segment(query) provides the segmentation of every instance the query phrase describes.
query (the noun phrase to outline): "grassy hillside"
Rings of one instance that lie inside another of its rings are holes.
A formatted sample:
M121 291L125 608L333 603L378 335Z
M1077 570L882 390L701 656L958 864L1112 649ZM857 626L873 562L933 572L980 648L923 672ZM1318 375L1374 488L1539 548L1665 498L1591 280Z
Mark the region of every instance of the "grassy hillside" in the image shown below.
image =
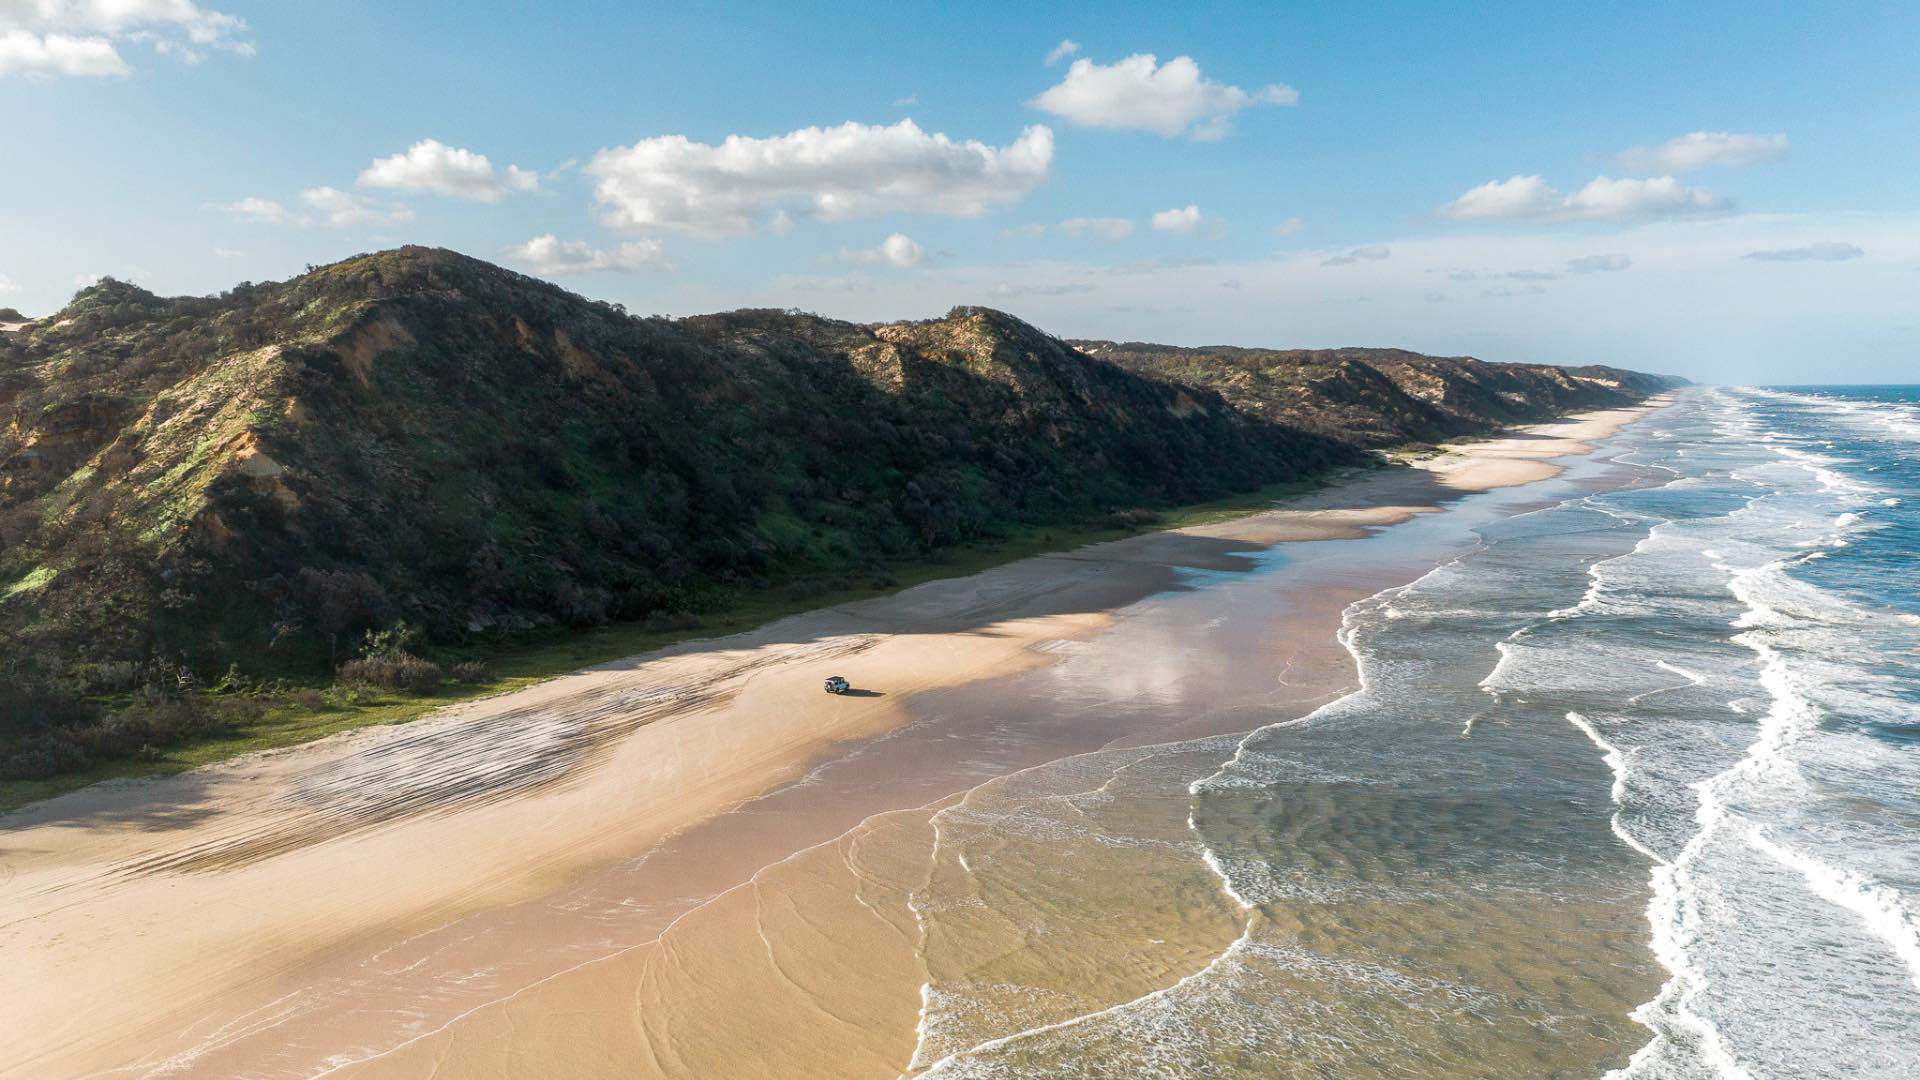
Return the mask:
M1435 357L1394 349L1271 350L1219 346L1187 348L1139 343L1078 341L1074 344L1089 354L1142 375L1217 392L1239 408L1271 421L1350 444L1378 448L1413 442L1429 443L1562 414L1628 403L1677 384L1680 380L1601 366L1566 368L1541 364L1490 363L1467 357Z
M433 660L491 653L566 629L618 624L665 632L772 590L793 599L885 579L891 565L1038 529L1142 520L1142 511L1210 500L1368 460L1366 449L1634 399L1648 388L1622 372L1582 373L1395 354L1296 354L1086 343L1084 352L997 311L962 307L931 321L863 326L778 310L650 320L447 250L407 248L346 260L283 283L243 284L217 297L163 298L110 279L79 293L67 308L0 342L0 776L43 775L208 734L236 720L209 712L208 686L253 687L276 677L323 684L342 663L353 680L423 691L443 677Z

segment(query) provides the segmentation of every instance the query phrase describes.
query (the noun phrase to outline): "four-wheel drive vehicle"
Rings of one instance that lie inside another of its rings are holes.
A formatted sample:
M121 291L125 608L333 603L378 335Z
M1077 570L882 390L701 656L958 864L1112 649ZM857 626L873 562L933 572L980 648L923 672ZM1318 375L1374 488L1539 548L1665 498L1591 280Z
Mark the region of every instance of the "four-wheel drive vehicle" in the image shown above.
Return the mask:
M851 689L851 685L847 679L838 675L829 677L825 681L825 688L828 693L841 694Z

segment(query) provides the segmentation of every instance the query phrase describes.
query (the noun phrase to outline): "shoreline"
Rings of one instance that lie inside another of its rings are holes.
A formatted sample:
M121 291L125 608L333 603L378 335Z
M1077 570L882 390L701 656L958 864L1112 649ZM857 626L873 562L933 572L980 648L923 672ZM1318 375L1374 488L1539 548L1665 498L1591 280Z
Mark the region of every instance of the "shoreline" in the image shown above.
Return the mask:
M1120 625L1133 605L1180 590L1185 574L1245 571L1251 557L1294 542L1363 538L1469 493L1530 483L1561 471L1550 459L1580 453L1662 402L1642 406L1569 418L1460 446L1407 470L1365 474L1271 510L1197 527L1136 535L781 620L745 634L686 643L448 709L405 726L366 728L134 785L88 788L16 811L4 832L9 874L0 890L0 940L17 963L0 998L0 1025L36 1034L0 1072L80 1071L162 1061L181 1052L212 1068L260 1067L272 1048L249 1037L262 1030L355 1074L409 1074L391 1047L342 1060L302 1035L381 1043L375 1021L341 1004L276 1019L270 1003L365 965L370 948L385 953L457 927L494 950L504 941L545 958L572 945L543 922L538 900L582 891L636 859L679 860L687 867L637 902L661 932L769 870L849 834L843 818L857 812L856 829L940 802L888 805L901 791L814 796L806 781L825 764L902 739L941 694L1011 680ZM1359 581L1324 590L1283 622L1300 653L1294 707L1309 708L1352 682L1329 625ZM828 666L852 676L871 696L828 699L817 687ZM1071 728L1033 755L1080 745L1100 731ZM410 1053L445 1054L444 1034L409 1042ZM758 828L773 803L788 803L781 829ZM102 1003L99 986L126 990ZM1200 725L1233 723L1231 710ZM898 1054L875 1045L875 1062Z

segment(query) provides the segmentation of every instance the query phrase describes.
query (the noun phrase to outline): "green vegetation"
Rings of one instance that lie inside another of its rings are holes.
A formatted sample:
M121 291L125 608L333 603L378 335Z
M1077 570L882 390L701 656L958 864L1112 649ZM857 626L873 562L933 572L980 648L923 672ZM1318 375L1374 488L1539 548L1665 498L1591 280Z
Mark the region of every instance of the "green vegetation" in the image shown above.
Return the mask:
M1468 357L1433 357L1397 349L1364 348L1272 350L1219 346L1195 348L1100 341L1075 341L1082 351L1143 375L1217 392L1237 407L1268 420L1336 440L1374 448L1429 444L1576 411L1611 407L1639 399L1675 385L1679 380L1602 366L1564 367L1542 364L1491 363Z
M1006 551L1090 522L1139 523L1133 508L1203 504L1369 460L1368 449L1634 399L1636 387L1544 369L1413 357L1299 366L1151 346L1068 345L998 311L959 307L941 319L869 327L783 311L745 311L675 320L640 317L449 251L409 248L349 259L283 283L243 284L216 297L161 298L111 278L82 291L64 310L0 340L0 778L34 779L129 758L133 768L192 759L210 745L247 745L416 713L432 704L577 666L576 648L633 651L690 631L715 632L877 587L987 551Z

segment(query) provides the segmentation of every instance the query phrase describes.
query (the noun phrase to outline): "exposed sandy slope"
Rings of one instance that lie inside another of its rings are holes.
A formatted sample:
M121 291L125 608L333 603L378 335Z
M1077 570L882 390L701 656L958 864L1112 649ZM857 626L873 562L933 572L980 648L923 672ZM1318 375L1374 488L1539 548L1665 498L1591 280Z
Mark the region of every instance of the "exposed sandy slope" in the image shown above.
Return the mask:
M98 785L0 819L0 1025L9 1037L0 1076L143 1075L169 1063L208 1075L310 1075L325 1068L417 1075L449 1050L438 1034L390 1055L401 1031L444 1028L430 1002L382 1014L360 1001L315 1005L300 991L429 934L475 921L475 965L511 988L517 945L542 941L538 916L480 917L548 896L799 777L831 750L899 728L909 697L1047 664L1053 644L1099 634L1115 609L1171 587L1182 567L1231 568L1236 554L1284 542L1352 536L1430 509L1449 493L1520 484L1553 474L1548 458L1578 452L1640 412L1620 409L1452 449L1414 469L1371 474L1286 508L1201 528L1139 536L785 620L749 634L682 646L572 674L515 694L445 710L406 726L366 730L156 781ZM713 896L778 863L775 875L806 872L815 835L760 831L723 846L648 902L663 930ZM894 989L912 972L872 972L874 1027L913 1036ZM510 1012L482 1007L464 1019L467 1050L512 1044ZM905 1063L898 1034L865 1042L867 1071L897 1071ZM1338 607L1304 612L1289 632L1329 642ZM836 929L849 949L891 917L869 907ZM827 697L819 679L836 671L852 675L872 696ZM862 828L924 828L924 818L880 816ZM745 918L724 903L701 906L701 919ZM578 1031L545 1031L536 1040L597 1038L587 1023ZM1345 659L1329 647L1314 661L1325 668ZM1321 676L1330 688L1347 677L1329 667ZM491 1071L470 1059L451 1074Z

